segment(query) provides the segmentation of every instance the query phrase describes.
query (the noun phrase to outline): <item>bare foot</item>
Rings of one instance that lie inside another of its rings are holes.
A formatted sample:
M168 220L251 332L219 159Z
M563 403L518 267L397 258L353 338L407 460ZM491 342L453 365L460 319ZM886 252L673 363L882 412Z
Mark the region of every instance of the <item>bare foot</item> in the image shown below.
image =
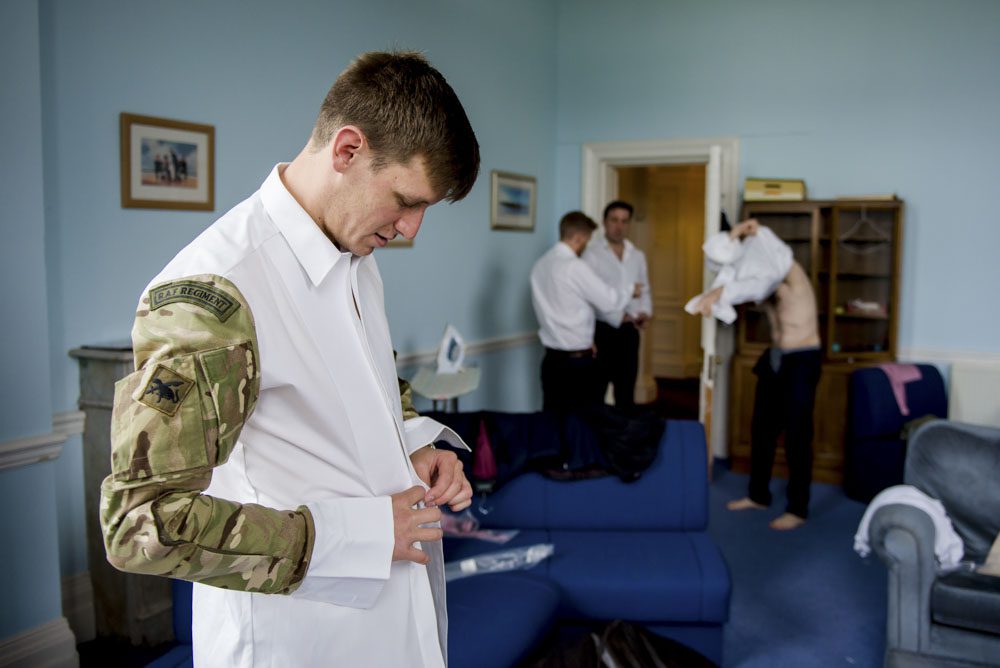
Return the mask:
M792 530L801 526L805 523L805 519L794 514L786 512L769 523L770 528L775 530L782 531Z
M756 510L762 510L766 509L766 506L757 503L748 497L746 497L728 502L726 506L728 510L734 511L749 510L751 509Z

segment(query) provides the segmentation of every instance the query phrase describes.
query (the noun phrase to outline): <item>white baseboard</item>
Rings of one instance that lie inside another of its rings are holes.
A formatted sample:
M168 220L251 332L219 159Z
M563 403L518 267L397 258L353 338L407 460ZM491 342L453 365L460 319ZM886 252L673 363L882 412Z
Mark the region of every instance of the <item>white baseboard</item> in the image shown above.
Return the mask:
M76 639L65 617L60 617L49 622L6 639L0 640L0 668L79 668L79 656L76 650Z
M89 571L62 578L62 610L76 638L77 643L87 642L96 638L96 622L93 589Z

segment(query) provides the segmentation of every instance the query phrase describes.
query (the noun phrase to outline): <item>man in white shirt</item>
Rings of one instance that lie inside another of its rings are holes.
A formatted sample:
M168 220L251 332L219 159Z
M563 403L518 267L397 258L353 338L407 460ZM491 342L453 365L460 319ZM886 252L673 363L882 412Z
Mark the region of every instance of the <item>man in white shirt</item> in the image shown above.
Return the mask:
M595 310L613 311L623 309L629 300L640 292L638 285L612 287L601 279L580 257L597 225L591 218L579 211L572 211L563 216L559 224L560 240L535 263L530 276L533 306L540 325L539 336L545 350L541 368L543 410L561 412L580 410L590 404L600 402L603 391L600 386L594 351Z
M634 407L634 391L638 370L640 333L652 314L652 309L646 257L627 237L633 214L633 205L617 199L606 206L604 212L604 235L588 245L582 257L607 284L614 286L640 284L640 294L630 300L623 310L598 311L595 335L598 367L602 392L606 389L608 383L612 383L616 407L627 409Z
M459 100L442 75L417 53L363 53L338 77L322 105L309 142L291 163L276 165L258 191L224 215L184 249L151 282L138 305L133 333L136 372L117 383L112 428L112 474L102 484L101 520L109 562L122 570L194 580L193 625L196 666L445 666L447 644L439 504L459 511L470 504L472 491L454 452L428 446L441 436L441 426L413 414L408 388L397 379L379 272L372 253L398 235L413 239L429 205L463 198L473 186L479 169L478 143Z

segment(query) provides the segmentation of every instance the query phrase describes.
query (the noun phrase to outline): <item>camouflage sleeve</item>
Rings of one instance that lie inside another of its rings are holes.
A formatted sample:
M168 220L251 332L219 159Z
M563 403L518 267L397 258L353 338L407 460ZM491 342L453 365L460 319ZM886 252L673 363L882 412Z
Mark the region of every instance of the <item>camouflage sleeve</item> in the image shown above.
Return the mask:
M202 275L153 286L138 307L133 333L136 371L116 384L112 423L112 473L102 483L100 515L108 561L117 568L130 572L170 576L235 590L286 594L295 590L304 577L312 552L315 530L310 512L304 506L294 510L277 510L253 504L241 504L203 494L211 480L212 468L226 462L258 400L260 375L255 328L248 304L235 286L221 277Z
M404 421L412 418L419 417L419 413L415 409L413 405L412 393L412 389L408 381L398 377L398 382L402 408L403 417Z

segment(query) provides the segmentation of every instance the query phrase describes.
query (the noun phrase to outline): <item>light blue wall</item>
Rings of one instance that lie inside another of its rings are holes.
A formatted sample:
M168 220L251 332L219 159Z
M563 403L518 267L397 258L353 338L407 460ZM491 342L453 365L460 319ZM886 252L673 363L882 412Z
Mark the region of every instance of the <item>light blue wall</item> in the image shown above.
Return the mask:
M60 571L54 466L53 462L44 462L0 472L0 533L3 537L4 548L0 557L0 567L8 576L5 583L3 603L0 607L0 640L33 628L61 617Z
M35 0L11 0L4 4L0 24L0 81L3 87L0 97L0 139L4 157L0 164L0 226L3 242L0 246L0 312L4 313L0 369L0 444L22 437L41 436L52 432L52 404L49 377L48 327L46 309L45 227L43 219L42 140L38 13ZM0 471L0 534L5 548L0 552L0 572L5 574L4 602L0 607L0 640L57 618L61 610L54 465L47 462Z
M394 47L421 49L446 76L463 101L481 145L483 161L479 183L463 202L431 208L413 249L384 249L377 255L387 290L387 307L396 347L403 353L434 349L449 321L471 342L535 330L526 280L532 262L551 243L555 168L555 6L547 2L490 3L438 0L418 5L388 0L360 3L299 2L293 4L235 1L204 3L69 2L41 0L41 46L49 300L51 382L56 411L73 409L79 393L77 368L65 353L78 345L127 339L139 290L176 252L227 209L253 192L276 162L291 159L305 143L320 102L338 72L361 51ZM216 131L216 212L210 213L123 209L119 202L118 114L123 111L213 124ZM540 406L537 346L482 355L483 387L463 401L462 407L533 411ZM80 441L74 438L58 464L61 565L65 576L86 569ZM489 173L492 168L529 174L539 179L538 228L533 234L489 230Z
M595 0L560 0L558 40L557 209L580 206L580 148L584 142L735 135L741 139L742 176L805 178L811 197L894 192L906 201L900 347L1000 353L1000 313L995 287L1000 284L1000 217L995 196L1000 180L1000 4L994 0L851 0L824 2L817 0L629 0L621 4Z
M385 0L361 3L300 2L292 12L284 3L235 1L206 3L44 2L43 48L51 63L45 74L47 118L46 184L51 192L47 223L52 245L50 258L53 378L57 403L70 407L78 395L76 371L64 351L77 345L127 337L138 292L163 264L218 215L254 191L276 161L292 159L308 137L319 103L336 74L360 51L396 46L421 49L443 71L464 102L482 146L483 166L481 179L466 201L432 208L413 249L389 249L377 255L387 289L387 306L397 348L403 353L434 348L449 320L471 341L528 331L535 327L527 291L527 273L550 239L546 233L490 232L488 217L489 170L498 169L534 174L539 180L539 218L542 226L552 218L554 185L555 81L555 6L526 0L514 3L438 1L414 4ZM119 204L118 113L124 111L209 123L216 126L217 213L199 213L122 209Z

